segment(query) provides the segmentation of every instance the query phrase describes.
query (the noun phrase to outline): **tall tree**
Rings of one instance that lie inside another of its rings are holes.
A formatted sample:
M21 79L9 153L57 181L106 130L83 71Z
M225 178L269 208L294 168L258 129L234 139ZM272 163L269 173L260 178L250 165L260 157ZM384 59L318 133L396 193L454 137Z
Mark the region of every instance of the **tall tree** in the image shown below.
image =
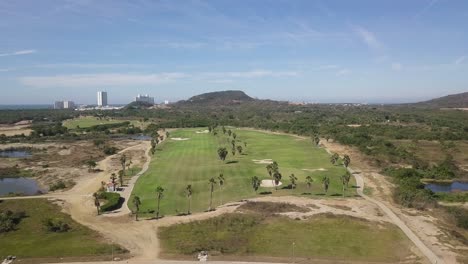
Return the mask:
M130 167L133 163L132 160L131 155L128 159L128 162L126 163L127 169L127 171L130 171ZM129 173L131 174L130 175L134 172L133 171Z
M120 158L120 163L122 167L123 173L125 176L125 171L127 158L125 154L123 154Z
M156 219L159 219L160 211L160 202L164 195L164 188L163 188L160 186L159 185L156 189L157 199L157 208Z
M238 153L241 154L242 154L243 149L242 146L238 145L240 146L237 146Z
M275 171L273 174L274 182L276 191L277 189L277 187L280 182L281 178L282 178L282 174L278 171Z
M230 135L231 137L232 131L230 129L227 131L229 137Z
M100 202L98 196L99 195L95 192L93 195L94 199L94 204L97 210L97 215L100 215Z
M237 135L234 131L234 133L232 133L232 135L234 139L234 141L237 137Z
M231 140L232 149L233 148L235 148L235 140Z
M346 171L345 176L344 174L344 178L346 182L346 186L348 189L349 185L349 182L351 178L351 173L350 175L349 171Z
M260 179L256 176L255 176L253 177L252 178L252 186L255 192L257 193L257 191L259 188L261 184L261 183Z
M124 172L123 170L119 170L118 173L119 182L121 187L124 185Z
M210 200L209 211L213 210L212 209L212 201L214 189L214 187L216 184L217 183L214 177L213 177L209 179L210 189Z
M329 186L330 182L330 178L328 176L324 176L322 180L323 185L325 193L329 192L328 191Z
M336 153L334 153L330 158L330 162L334 165L336 164L339 158L339 155Z
M343 163L346 168L348 168L349 164L350 164L351 160L349 155L344 155L343 159Z
M117 190L115 188L115 184L116 186L115 182L117 178L115 173L112 173L110 178L113 186L113 191Z
M312 184L313 180L312 175L311 177L310 175L306 177L306 183L309 190L311 189Z
M291 184L291 188L294 189L296 188L296 183L298 179L297 178L294 174L292 174L289 176Z
M234 157L236 153L236 151L235 147L232 147L231 152Z
M185 189L186 195L188 199L188 207L187 214L191 215L191 199L193 192L192 185L189 184Z
M218 181L220 188L220 196L221 204L223 204L222 195L223 189L225 182L226 182L223 174L221 172L218 177Z
M312 137L313 143L314 141L315 146L319 146L320 140L319 136L316 134Z
M222 161L226 161L225 160L228 154L228 152L225 147L220 147L217 152L219 157Z
M166 138L169 138L170 137L170 133L168 132L166 132Z
M138 196L134 196L133 201L132 199L133 205L134 205L136 209L135 214L135 220L138 221L138 216L140 208L141 202L140 197Z
M345 196L345 192L347 184L346 175L342 175L341 177L342 187L342 194L344 198Z
M226 129L223 125L222 127L222 130L223 134L226 134Z

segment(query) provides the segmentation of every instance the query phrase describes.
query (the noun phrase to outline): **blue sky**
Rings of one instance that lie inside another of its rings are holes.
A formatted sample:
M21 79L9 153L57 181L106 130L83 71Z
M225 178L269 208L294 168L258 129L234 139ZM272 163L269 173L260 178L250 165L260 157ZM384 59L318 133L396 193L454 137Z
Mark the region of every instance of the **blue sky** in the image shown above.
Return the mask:
M0 0L0 104L25 104L50 103L55 100L68 99L80 103L95 103L96 90L108 90L110 103L127 103L138 93L153 95L157 101L183 99L202 92L232 89L240 89L255 97L310 102L400 102L421 100L448 94L468 91L468 1L460 0L381 0L377 1L287 0L256 1L222 0L213 1L99 0L26 1L20 0Z

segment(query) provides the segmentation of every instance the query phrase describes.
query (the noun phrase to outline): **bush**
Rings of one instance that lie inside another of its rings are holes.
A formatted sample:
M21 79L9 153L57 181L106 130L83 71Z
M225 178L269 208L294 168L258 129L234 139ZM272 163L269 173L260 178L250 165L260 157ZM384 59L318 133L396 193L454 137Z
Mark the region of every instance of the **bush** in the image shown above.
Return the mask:
M52 232L60 233L61 232L66 232L71 229L70 225L60 218L47 218L43 220L43 225L46 227L47 231Z
M121 208L122 204L123 204L124 200L118 193L104 192L102 192L98 194L98 198L101 199L106 200L106 203L100 207L101 211L103 212L112 211Z
M453 207L449 206L451 207L445 207L445 209L450 215L454 217L457 226L464 229L468 229L468 210L461 207Z
M104 154L108 155L112 155L116 153L118 149L116 147L110 146L105 146L103 150Z
M64 189L68 187L67 186L66 183L62 180L60 180L50 185L49 186L49 191L55 191L60 189Z
M9 210L5 211L0 211L0 233L3 233L11 231L15 229L16 225L20 222L22 218L26 217L26 215L24 211L17 212L13 212Z

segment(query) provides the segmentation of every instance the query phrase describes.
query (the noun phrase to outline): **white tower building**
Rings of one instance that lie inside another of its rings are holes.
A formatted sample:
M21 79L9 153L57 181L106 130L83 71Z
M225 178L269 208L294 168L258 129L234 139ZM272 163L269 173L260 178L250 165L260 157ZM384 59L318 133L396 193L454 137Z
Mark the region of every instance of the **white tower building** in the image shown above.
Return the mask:
M107 92L102 91L98 91L97 94L97 105L100 107L107 106L108 104L107 96Z

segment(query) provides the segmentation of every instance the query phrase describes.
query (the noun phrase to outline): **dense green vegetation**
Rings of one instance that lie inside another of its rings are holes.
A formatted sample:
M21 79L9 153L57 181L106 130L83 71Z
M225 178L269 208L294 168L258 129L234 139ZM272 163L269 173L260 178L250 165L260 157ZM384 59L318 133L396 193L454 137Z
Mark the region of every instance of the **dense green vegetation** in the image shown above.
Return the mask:
M273 215L243 214L234 213L204 220L160 228L159 236L162 243L163 255L168 256L192 255L197 253L201 250L207 250L213 256L225 256L234 255L264 257L291 258L294 242L294 256L299 259L306 258L322 258L352 261L374 261L397 262L409 256L408 241L399 229L392 225L386 224L378 224L379 228L375 228L376 224L344 216L323 215L315 216L301 221Z
M278 171L282 176L280 181L284 184L277 189L260 187L257 193L272 193L272 195L305 195L312 197L342 196L342 182L340 177L347 172L340 163L333 165L330 161L330 156L324 149L316 147L309 138L299 138L289 135L281 135L242 129L226 128L233 131L231 136L223 133L219 126L214 133L201 133L206 129L181 129L171 132L171 137L163 143L157 146L155 154L148 171L140 177L135 186L133 194L139 196L141 200L140 212L146 213L155 211L157 203L155 190L157 186L162 186L165 190L160 206L163 215L183 213L187 212L188 202L186 190L187 185L191 185L193 192L191 199L192 212L197 212L209 209L211 193L210 178L214 178L213 205L216 206L229 201L233 201L257 195L252 186L252 177L256 176L260 179L273 181L274 173L270 176L267 167L268 163L262 160L271 159L278 163ZM220 160L217 152L219 147L225 147L228 151L225 161ZM350 182L346 192L347 196L355 196L354 182ZM322 180L325 175L329 178L328 192L324 191ZM233 155L233 145L244 147L241 155L236 147ZM295 174L295 183L293 189L290 175ZM312 180L308 186L306 176L311 176ZM220 173L224 179L220 186ZM129 208L133 208L133 204L129 204ZM235 133L237 139L233 139Z
M118 193L106 192L101 192L97 195L99 199L105 200L104 204L100 206L100 211L105 212L112 211L121 208L122 205L124 201Z
M73 221L69 215L60 212L60 208L52 204L45 200L37 199L29 199L27 200L8 200L0 201L0 211L5 212L9 210L14 213L19 213L24 212L25 217L20 219L12 231L4 233L0 233L0 260L9 255L14 255L19 258L62 257L85 256L110 255L112 250L111 245L104 242L102 238L95 232ZM124 251L120 247L114 246L115 253L121 253Z

